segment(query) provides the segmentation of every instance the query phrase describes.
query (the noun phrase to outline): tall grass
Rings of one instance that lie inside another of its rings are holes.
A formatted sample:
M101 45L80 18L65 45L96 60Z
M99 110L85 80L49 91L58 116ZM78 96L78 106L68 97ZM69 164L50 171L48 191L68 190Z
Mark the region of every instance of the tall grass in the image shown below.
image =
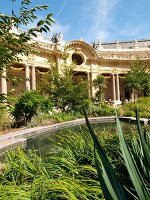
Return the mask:
M81 131L80 129L78 133L70 132L66 133L65 137L59 137L53 141L54 148L43 157L38 156L36 152L31 150L26 153L22 149L18 148L14 151L8 151L6 158L6 163L4 172L0 176L1 183L0 186L0 199L4 200L7 199L27 199L38 200L42 199L44 200L48 199L79 200L87 200L89 199L94 200L103 199L102 194L97 177L96 170L94 166L93 147L91 140L88 134L85 135L85 132L80 133ZM51 138L49 143L52 143Z

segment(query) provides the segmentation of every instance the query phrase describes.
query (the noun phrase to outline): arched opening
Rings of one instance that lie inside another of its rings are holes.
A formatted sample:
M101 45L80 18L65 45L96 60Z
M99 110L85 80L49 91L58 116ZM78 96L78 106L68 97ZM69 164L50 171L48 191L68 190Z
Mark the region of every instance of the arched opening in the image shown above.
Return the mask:
M76 53L72 54L72 59L73 63L77 65L81 65L83 63L83 59L82 56Z

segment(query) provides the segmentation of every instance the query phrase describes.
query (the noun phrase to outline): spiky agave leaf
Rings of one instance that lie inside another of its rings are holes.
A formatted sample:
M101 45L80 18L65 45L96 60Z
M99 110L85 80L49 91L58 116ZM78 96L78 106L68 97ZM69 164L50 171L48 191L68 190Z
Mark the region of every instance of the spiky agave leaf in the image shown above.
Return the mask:
M103 179L99 179L100 183L103 182L101 185L101 186L103 190L104 195L106 199L110 200L110 198L116 200L125 200L127 199L122 187L120 183L119 182L118 178L117 178L113 169L102 147L98 140L98 139L95 133L93 128L90 123L85 112L86 111L84 111L86 122L91 136L94 142L96 150L97 150L97 154L98 154L101 160L102 166L102 170L99 170L99 167L98 170L99 175L103 177ZM109 197L108 195L109 192ZM106 189L107 187L107 191Z
M149 143L150 145L150 141L149 137L146 137L146 133L143 132L141 126L139 116L138 109L136 109L136 119L138 130L138 131L140 138L141 149L144 157L144 161L143 159L144 164L148 167L146 168L149 169L150 172L150 155L149 153L150 147Z
M125 140L124 137L121 125L119 120L117 116L116 119L116 120L118 132L119 136L120 146L125 163L129 173L131 179L137 193L140 200L146 200L150 199L150 194L143 179L139 170L137 164L136 164L134 159L130 152Z

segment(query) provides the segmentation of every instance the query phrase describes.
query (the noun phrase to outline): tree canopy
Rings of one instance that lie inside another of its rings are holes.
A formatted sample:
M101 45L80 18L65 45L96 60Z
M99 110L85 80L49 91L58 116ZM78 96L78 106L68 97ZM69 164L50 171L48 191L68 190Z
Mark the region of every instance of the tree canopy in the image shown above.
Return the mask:
M43 19L39 21L38 22L35 27L29 29L25 31L16 33L12 32L12 28L14 28L18 29L22 26L26 26L31 23L35 20L38 19L37 13L38 11L47 10L49 6L45 5L39 5L32 7L31 6L32 0L9 0L16 4L20 3L20 5L19 13L17 13L17 10L12 10L11 16L0 12L0 71L1 69L9 67L12 63L17 62L20 60L19 54L20 55L27 55L32 45L28 43L33 37L37 37L37 33L46 32L50 31L50 27L54 21L52 17L52 13L50 13Z
M74 70L74 65L69 66L64 63L63 67L62 65L61 74L57 69L56 64L52 65L51 63L51 68L48 73L47 76L42 79L40 87L41 92L43 92L48 95L56 107L57 107L64 111L81 111L81 106L87 107L89 103L88 96L88 85L87 81L82 79L81 77L75 78L74 76L76 72Z
M139 60L138 60L132 64L130 68L130 70L127 74L125 78L125 87L131 92L135 94L136 93L141 92L144 96L148 96L150 91L150 75L147 69L147 66Z

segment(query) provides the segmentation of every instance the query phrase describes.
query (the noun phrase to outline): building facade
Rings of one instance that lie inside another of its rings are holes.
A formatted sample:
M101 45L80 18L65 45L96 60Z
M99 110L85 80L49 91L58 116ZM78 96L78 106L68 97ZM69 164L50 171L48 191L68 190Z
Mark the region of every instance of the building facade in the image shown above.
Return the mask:
M10 69L4 70L1 74L0 88L0 92L6 94L13 91L17 94L22 91L31 90L36 90L41 80L45 75L51 68L52 63L55 63L58 69L61 70L61 66L65 63L69 66L72 62L76 65L75 69L76 73L76 76L81 76L89 81L89 96L94 98L95 91L92 83L95 78L99 75L103 75L107 80L107 87L105 90L105 100L107 101L111 99L114 102L119 103L127 99L129 100L133 96L127 92L124 85L124 80L125 74L129 71L130 65L139 59L147 65L148 69L150 69L150 40L127 41L121 42L118 41L113 43L103 43L100 41L91 45L85 42L81 39L67 42L63 41L62 35L60 34L57 41L51 40L49 38L43 37L39 35L35 40L38 44L38 48L31 53L27 56L21 56L21 62L13 64ZM10 77L14 78L15 76L15 81L9 80Z

